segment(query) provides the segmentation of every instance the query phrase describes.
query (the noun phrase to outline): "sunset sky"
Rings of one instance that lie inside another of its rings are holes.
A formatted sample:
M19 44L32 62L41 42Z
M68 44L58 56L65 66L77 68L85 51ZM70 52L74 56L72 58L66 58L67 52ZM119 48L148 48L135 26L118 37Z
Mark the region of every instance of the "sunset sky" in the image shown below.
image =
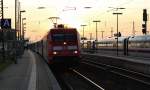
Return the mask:
M123 36L127 36L132 35L133 20L135 24L136 35L142 35L141 29L142 23L143 11L146 7L148 13L150 13L150 0L20 0L21 4L21 10L26 10L26 12L22 14L22 17L26 17L26 37L30 38L32 41L37 40L38 40L44 36L49 29L53 27L53 26L52 22L47 18L52 17L60 17L60 18L57 23L64 23L70 26L71 27L76 27L82 36L82 29L80 25L82 24L86 24L85 31L85 36L89 38L89 33L92 33L93 39L95 39L95 23L93 23L93 20L99 20L102 22L98 23L98 34L100 40L101 38L101 31L104 31L104 38L107 38L111 36L111 28L113 29L113 33L116 33L116 15L111 14L116 11L109 7L120 8L127 8L123 10L118 10L118 12L122 12L123 14L119 16L119 30L122 34ZM15 0L4 0L4 17L7 18L11 18L12 20L12 26L14 29L14 4ZM148 31L150 31L150 24L148 20ZM46 7L43 9L38 9L38 7ZM83 7L92 7L90 8L85 8Z

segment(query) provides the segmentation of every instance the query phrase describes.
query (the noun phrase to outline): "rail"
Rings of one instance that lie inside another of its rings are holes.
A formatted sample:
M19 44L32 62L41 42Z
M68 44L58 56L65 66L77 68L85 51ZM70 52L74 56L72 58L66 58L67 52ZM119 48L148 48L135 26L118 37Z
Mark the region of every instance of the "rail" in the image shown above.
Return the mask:
M72 71L81 77L85 80L89 82L96 87L101 90L106 90L100 86L93 81L88 78L77 71L76 70L72 70Z
M87 60L85 60L81 63L87 64L94 67L103 69L104 70L110 71L112 73L125 77L136 81L147 85L150 85L150 75L145 75L145 74L134 71L129 70L122 68L121 68L114 66L101 63L99 63L89 60L91 61Z

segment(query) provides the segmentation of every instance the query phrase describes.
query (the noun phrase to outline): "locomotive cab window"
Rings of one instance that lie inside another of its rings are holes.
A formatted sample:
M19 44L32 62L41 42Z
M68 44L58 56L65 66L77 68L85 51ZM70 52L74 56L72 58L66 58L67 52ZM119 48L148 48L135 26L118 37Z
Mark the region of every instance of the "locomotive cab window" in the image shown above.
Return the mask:
M53 34L52 36L52 40L55 41L72 41L77 40L77 38L75 34Z
M69 41L73 41L77 39L77 38L75 34L65 34L64 37L65 35L65 40Z
M53 34L52 36L52 40L55 41L64 41L64 34Z

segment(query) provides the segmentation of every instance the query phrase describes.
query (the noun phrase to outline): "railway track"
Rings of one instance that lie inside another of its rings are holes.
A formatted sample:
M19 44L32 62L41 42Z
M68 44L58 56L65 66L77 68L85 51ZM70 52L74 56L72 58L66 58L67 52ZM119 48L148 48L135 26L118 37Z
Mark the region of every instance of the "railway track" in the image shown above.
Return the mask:
M104 88L97 84L93 81L88 78L77 71L76 70L72 70L73 72L77 74L77 75L81 77L86 81L90 83L94 86L98 88L100 90L106 90Z
M146 75L150 75L150 69L149 71L150 65L150 61L149 63L150 58L132 58L122 57L118 56L120 57L105 55L98 54L100 55L96 54L82 54L83 56L81 57L85 60L93 61L95 62L104 64L113 66L121 68L130 70L142 73Z
M93 81L88 78L79 72L74 69L64 69L60 71L55 71L53 70L57 79L59 83L62 88L62 90L105 90L105 89L101 87L101 86L97 84Z
M111 65L103 64L105 63L96 62L92 59L97 59L97 57L87 57L85 58L84 58L79 66L80 67L78 67L74 69L66 69L66 68L63 70L59 68L56 76L60 77L57 79L60 83L61 81L61 86L64 88L61 90L104 90L105 87L105 90L149 90L150 86L150 76L145 74L133 71L123 68L118 67Z
M112 75L112 74L122 78L127 79L127 81L131 81L135 83L140 84L140 85L145 87L146 89L144 90L149 90L146 88L150 87L150 75L148 75L134 71L128 70L129 69L120 68L115 66L109 65L102 63L98 62L94 62L93 58L94 60L95 58L93 57L92 59L91 57L89 58L87 60L87 58L83 60L82 64L87 64L85 65L90 66L94 68L100 69L104 71L109 72L110 75Z
M85 61L82 63L86 64L94 66L92 67L100 68L104 70L106 70L112 73L125 77L136 81L140 83L147 84L145 85L150 85L150 75L146 75L138 72L125 69L113 66L104 64L91 61Z

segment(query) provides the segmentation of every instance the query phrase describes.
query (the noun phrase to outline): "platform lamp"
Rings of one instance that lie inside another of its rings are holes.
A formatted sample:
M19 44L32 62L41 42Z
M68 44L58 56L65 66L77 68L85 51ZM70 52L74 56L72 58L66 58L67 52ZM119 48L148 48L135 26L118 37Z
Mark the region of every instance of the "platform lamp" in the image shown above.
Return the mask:
M20 13L20 32L19 30L20 36L19 35L21 41L21 35L22 37L21 32L21 25L22 27L21 23L22 19L21 21L22 13L27 12L25 10L21 10Z

